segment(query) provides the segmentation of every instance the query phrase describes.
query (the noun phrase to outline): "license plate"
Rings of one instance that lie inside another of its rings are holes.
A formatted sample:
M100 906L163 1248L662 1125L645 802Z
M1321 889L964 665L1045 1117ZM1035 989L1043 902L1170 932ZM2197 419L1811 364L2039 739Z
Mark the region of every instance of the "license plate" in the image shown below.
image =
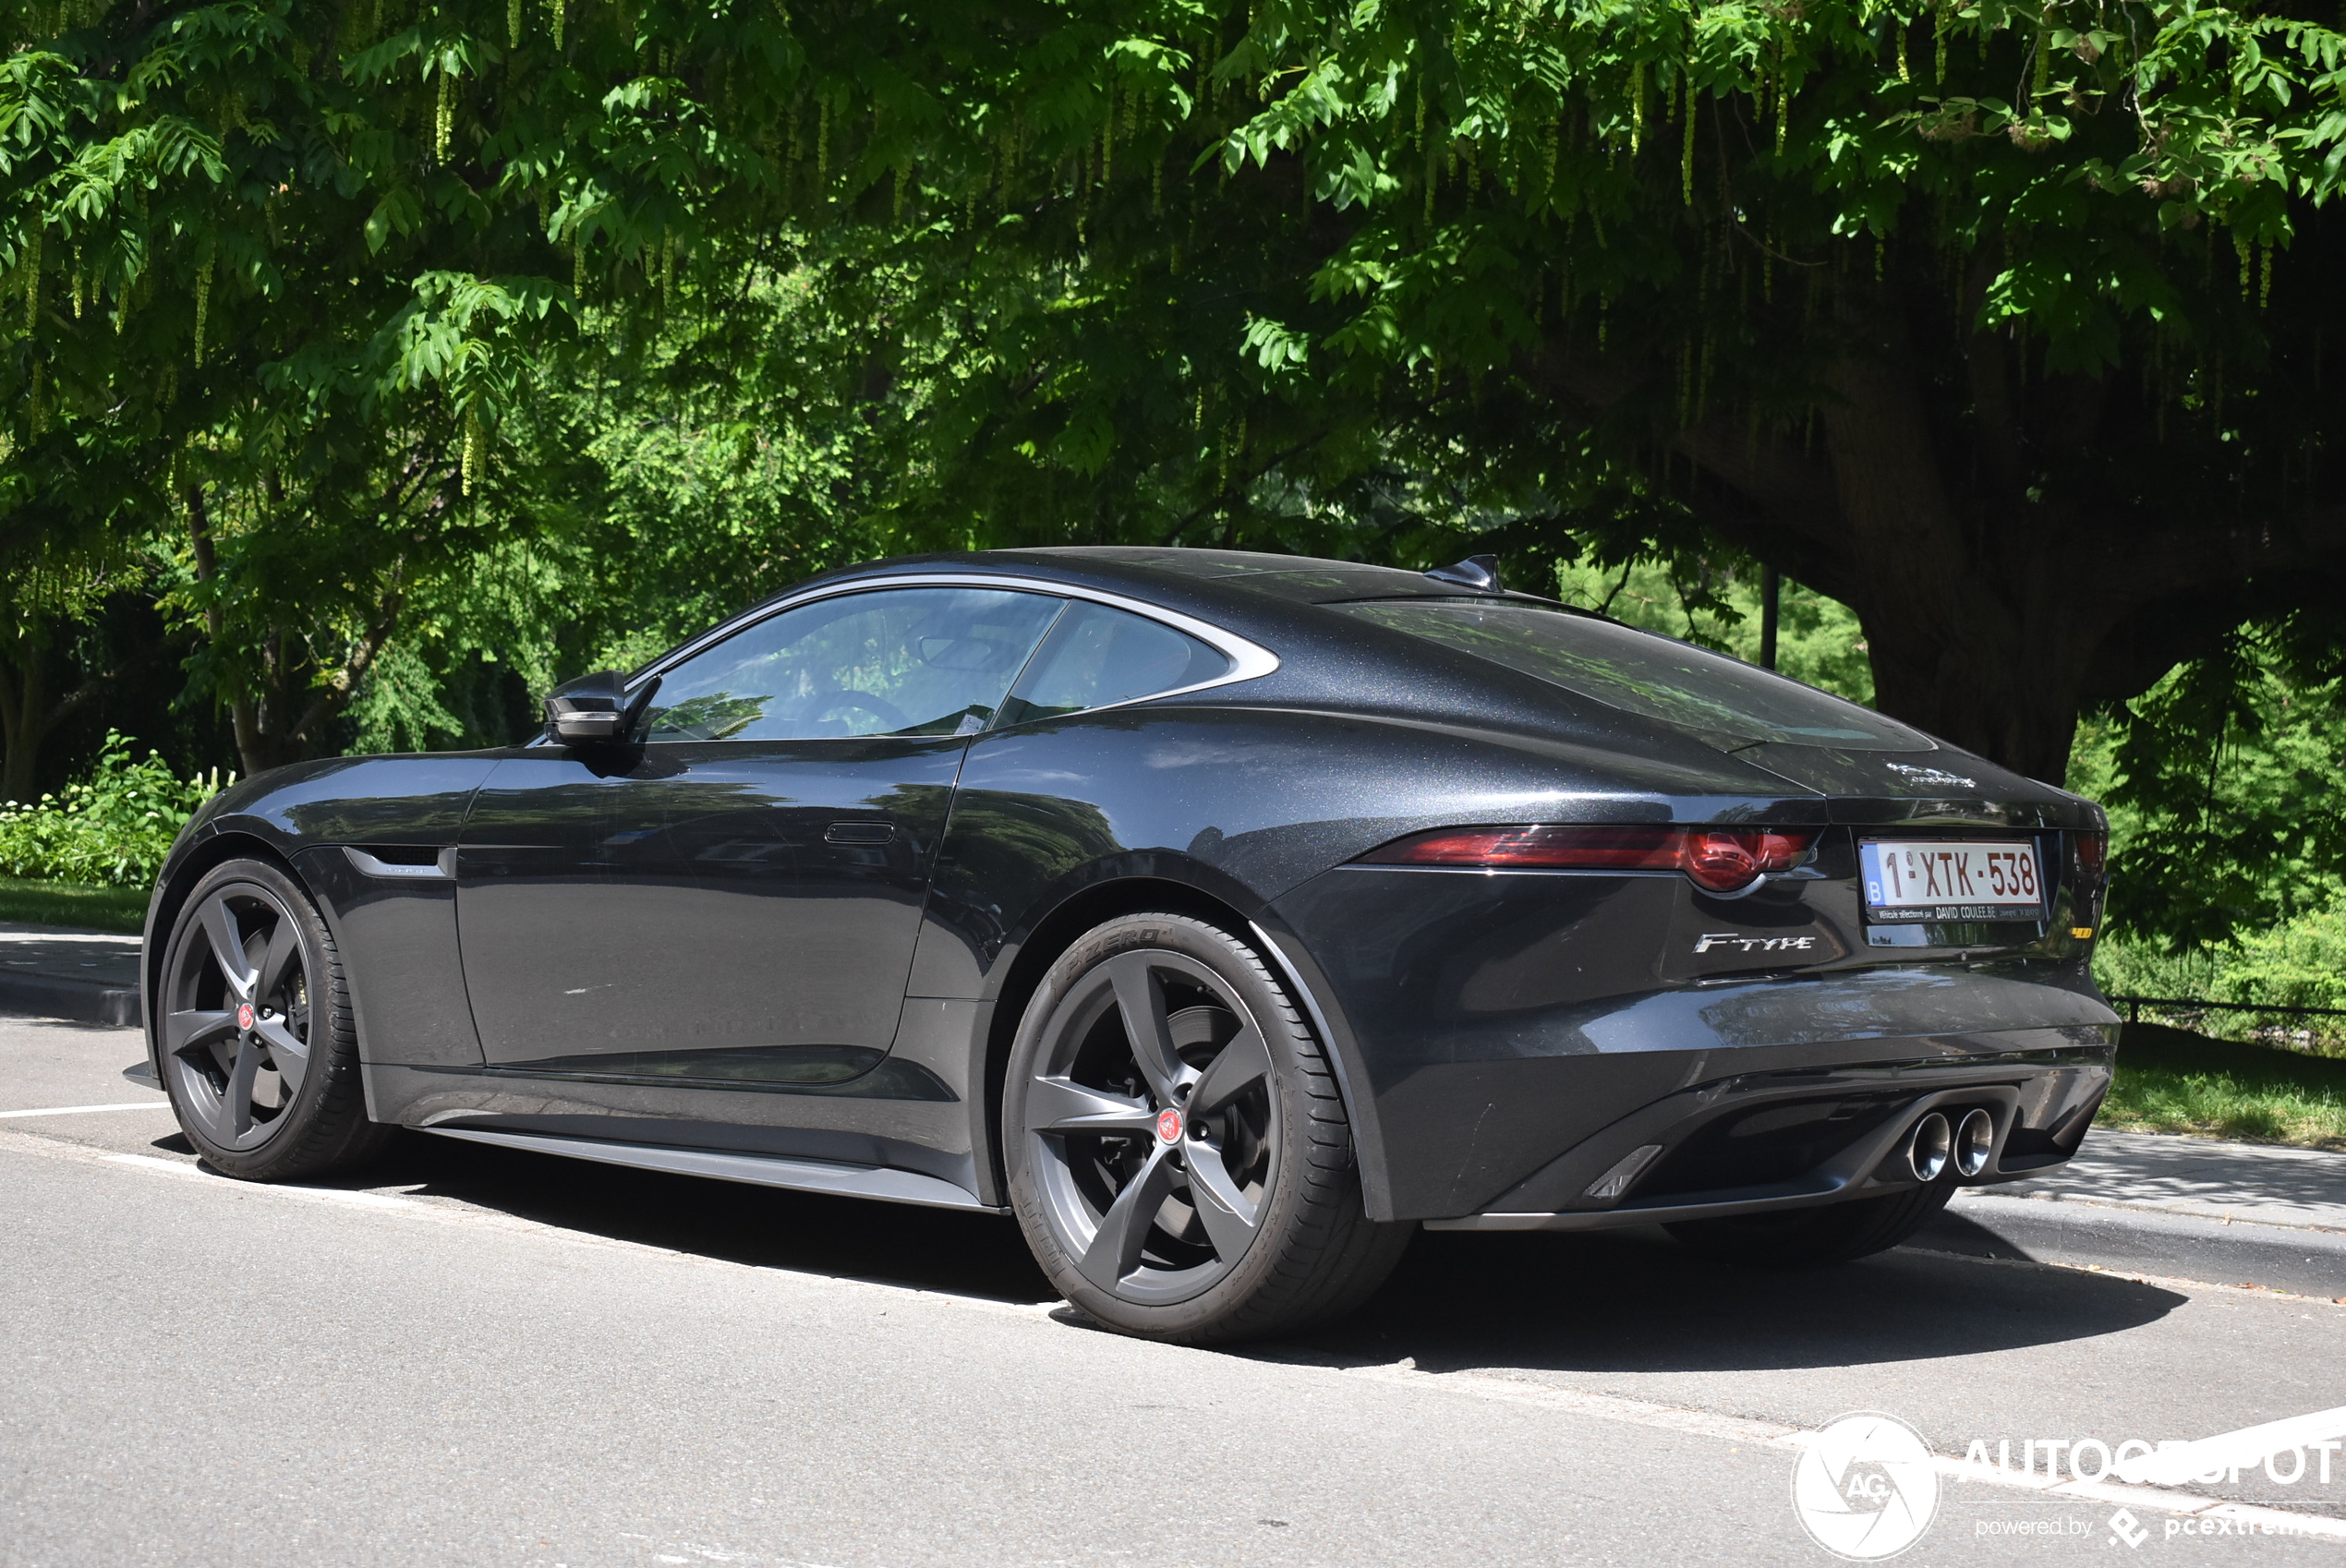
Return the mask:
M2038 850L2033 841L1956 841L1893 840L1860 842L1861 863L1868 918L1877 923L2041 919L2046 899Z

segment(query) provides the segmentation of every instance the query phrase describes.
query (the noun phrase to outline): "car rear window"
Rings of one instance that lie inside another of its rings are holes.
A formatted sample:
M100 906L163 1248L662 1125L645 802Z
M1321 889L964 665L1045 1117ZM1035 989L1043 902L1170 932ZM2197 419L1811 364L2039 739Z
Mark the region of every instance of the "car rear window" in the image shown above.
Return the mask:
M1687 729L1764 742L1874 751L1934 750L1929 738L1873 711L1766 670L1675 639L1557 609L1518 603L1370 601L1330 607L1372 622L1419 636L1548 681L1595 701Z
M1143 617L1097 604L1074 603L1063 613L1005 704L998 723L1003 726L1055 717L1195 686L1221 678L1230 669L1229 657L1197 639Z

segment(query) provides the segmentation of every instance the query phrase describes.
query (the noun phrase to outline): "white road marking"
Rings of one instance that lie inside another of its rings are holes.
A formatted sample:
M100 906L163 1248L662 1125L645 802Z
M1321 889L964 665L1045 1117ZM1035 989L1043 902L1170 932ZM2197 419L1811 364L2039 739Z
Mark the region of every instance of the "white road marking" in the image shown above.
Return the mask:
M16 1118L168 1108L170 1104L166 1099L163 1101L126 1103L0 1111L0 1118Z
M487 1211L371 1192L229 1181L192 1163L145 1155L109 1153L34 1135L0 1131L0 1150L85 1163L113 1164L218 1185L238 1196L268 1196L393 1210L417 1219L518 1232L574 1244L652 1253L692 1265L788 1274L801 1284L880 1293L1032 1319L1058 1312L1061 1303L1012 1303L872 1280L778 1270L580 1232ZM1535 1407L1742 1443L1797 1451L1815 1436L1807 1429L1476 1372L1428 1373L1409 1362L1367 1367L1266 1355L1265 1362L1341 1377ZM2264 1508L2170 1489L2086 1481L2059 1482L1946 1455L1933 1455L1934 1468L1946 1478L2193 1517L2228 1520L2248 1526L2346 1540L2346 1519ZM2164 1282L2219 1291L2228 1287L2170 1279Z
M134 935L70 932L37 932L0 930L0 944L30 942L44 942L139 946L144 938Z

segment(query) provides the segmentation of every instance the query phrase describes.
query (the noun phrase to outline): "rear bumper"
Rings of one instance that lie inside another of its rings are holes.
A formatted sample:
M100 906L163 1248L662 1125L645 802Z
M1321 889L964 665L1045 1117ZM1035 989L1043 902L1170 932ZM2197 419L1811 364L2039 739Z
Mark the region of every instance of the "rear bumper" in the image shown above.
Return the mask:
M1379 1220L1462 1222L1474 1226L1585 1228L1834 1201L1886 1189L1892 1180L1868 1137L1903 1117L1907 1128L1929 1095L1958 1091L1997 1116L1996 1179L2057 1164L2074 1152L2109 1085L2118 1019L2086 976L2087 947L2008 954L1984 965L1929 951L1893 960L1853 943L1821 948L1827 962L1798 971L1679 975L1669 956L1690 947L1689 931L1763 928L1760 911L1714 909L1680 880L1570 874L1424 874L1354 869L1323 875L1275 901L1257 924L1298 983L1343 1079L1369 1214ZM1796 1123L1820 1103L1862 1102L1832 1126L1778 1138L1735 1131L1772 1107ZM1629 1152L1650 1143L1661 1151L1617 1199L1595 1199L1588 1189Z
M1994 1128L1983 1169L1964 1176L1952 1164L1939 1180L1976 1186L2019 1179L2058 1164L2073 1156L2110 1084L2111 1050L2068 1042L1988 1057L1921 1059L1838 1069L1744 1074L1670 1095L1629 1114L1541 1169L1476 1214L1427 1220L1427 1228L1460 1230L1590 1230L1772 1212L1887 1194L1921 1186L1907 1152L1917 1124L1935 1111L1955 1126L1975 1110L1986 1113Z

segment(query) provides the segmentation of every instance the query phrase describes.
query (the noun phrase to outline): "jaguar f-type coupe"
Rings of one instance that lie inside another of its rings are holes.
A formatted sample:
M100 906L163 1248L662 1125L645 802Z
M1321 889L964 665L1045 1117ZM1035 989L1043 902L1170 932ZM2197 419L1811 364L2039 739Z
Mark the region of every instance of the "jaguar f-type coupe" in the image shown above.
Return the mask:
M260 1181L312 1176L363 1161L398 1128L669 1172L1012 1215L1052 1283L1103 1325L1192 1343L1278 1332L1344 1311L1375 1289L1415 1229L1571 1231L1658 1224L1712 1256L1762 1265L1837 1262L1895 1245L1935 1213L1955 1187L2037 1174L2074 1154L2109 1084L2117 1021L2089 978L2107 835L2099 810L1868 710L1731 657L1501 587L1487 557L1430 573L1216 550L1094 548L908 559L820 575L629 673L590 675L549 695L542 735L504 751L324 759L246 779L205 806L173 850L151 899L143 979L150 1052L188 1140L218 1171Z

